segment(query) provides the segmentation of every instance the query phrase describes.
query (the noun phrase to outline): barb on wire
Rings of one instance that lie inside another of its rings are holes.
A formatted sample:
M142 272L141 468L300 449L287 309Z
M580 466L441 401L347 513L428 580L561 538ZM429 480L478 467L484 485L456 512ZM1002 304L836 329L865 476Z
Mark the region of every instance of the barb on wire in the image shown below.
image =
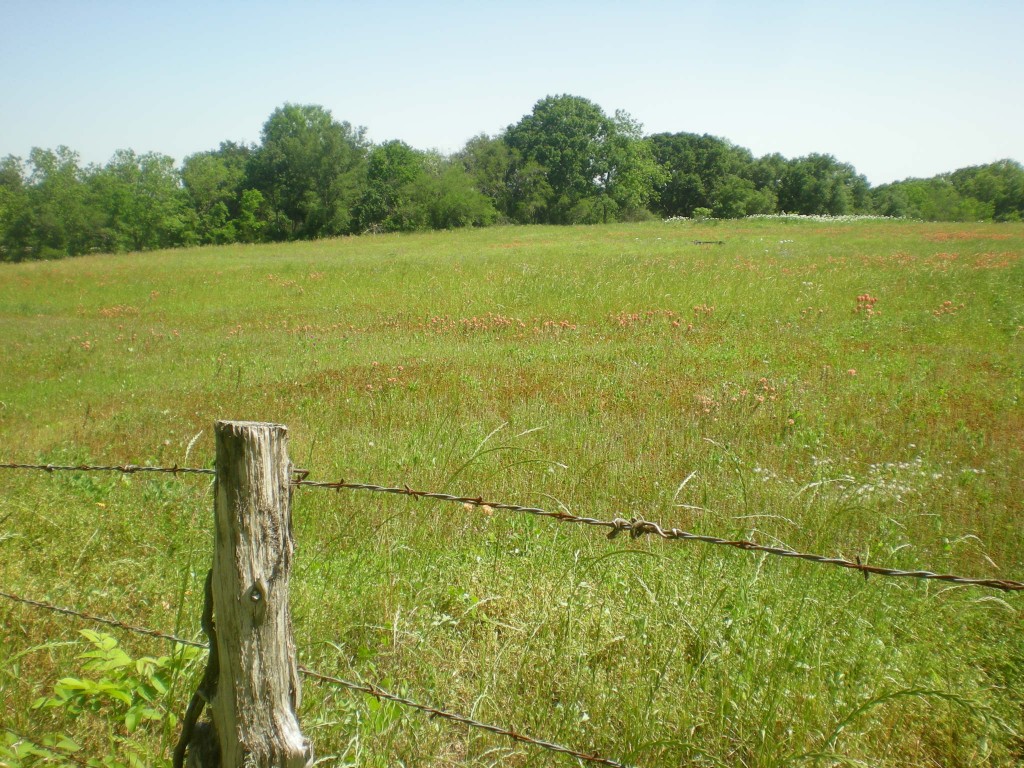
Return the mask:
M370 695L380 700L386 700L427 713L432 718L441 718L507 737L516 741L574 757L580 760L618 768L627 768L626 764L599 756L578 751L561 745L522 734L511 729L478 721L466 716L420 703L387 691L373 684L351 682L338 677L323 674L300 665L298 670L308 677Z
M921 570L904 570L870 565L846 559L799 552L781 547L768 546L745 540L733 540L712 536L697 534L676 528L665 528L658 524L641 518L604 520L576 515L562 511L552 511L534 507L488 501L480 497L465 497L448 494L414 490L408 487L390 487L360 483L315 481L301 479L292 481L295 486L339 490L359 490L439 500L493 509L523 513L582 525L609 528L608 538L613 538L626 531L634 539L648 534L667 540L694 541L839 567L882 576L913 578L992 588L1007 591L1024 591L1024 582L1000 579L973 578Z
M85 471L118 472L124 474L149 473L194 474L214 475L217 471L211 468L180 467L176 464L168 467L162 466L144 466L131 464L102 466L92 465L65 465L43 464L0 463L0 469L36 470L49 472L60 471Z
M431 716L448 720L507 737L519 742L575 757L581 760L617 768L628 768L624 763L579 751L554 743L519 733L512 729L481 722L465 716L408 699L389 692L371 683L361 682L350 682L339 677L323 674L300 664L299 670L304 676L367 694L381 700L386 700L427 713ZM207 644L179 637L173 634L128 624L121 621L15 595L0 590L0 596L16 603L121 629L134 633L200 648L208 648Z

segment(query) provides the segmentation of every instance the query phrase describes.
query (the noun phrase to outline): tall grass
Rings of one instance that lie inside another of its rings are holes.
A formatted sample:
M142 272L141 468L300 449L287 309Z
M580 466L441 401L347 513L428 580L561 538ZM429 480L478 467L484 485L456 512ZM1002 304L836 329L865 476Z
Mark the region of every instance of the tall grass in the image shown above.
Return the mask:
M607 517L636 515L703 533L741 537L883 565L1023 578L1024 226L748 221L723 225L678 223L576 228L516 228L94 257L0 269L0 435L5 459L183 463L210 464L215 418L270 420L289 425L293 460L318 478L400 483ZM1024 760L1024 657L1020 598L979 590L861 576L825 567L688 544L618 539L545 520L400 498L296 491L295 629L304 664L363 678L515 728L642 765L1012 765ZM209 480L5 473L0 478L0 581L14 590L194 635L211 547ZM332 765L561 765L563 759L307 682L301 717L319 752ZM118 724L27 708L74 665L74 649L48 644L75 636L68 621L0 604L0 636L9 652L40 646L0 669L4 719L24 731L71 732L99 752ZM170 733L142 730L137 739L166 758ZM153 641L126 637L127 648L153 654ZM182 712L190 683L176 690Z

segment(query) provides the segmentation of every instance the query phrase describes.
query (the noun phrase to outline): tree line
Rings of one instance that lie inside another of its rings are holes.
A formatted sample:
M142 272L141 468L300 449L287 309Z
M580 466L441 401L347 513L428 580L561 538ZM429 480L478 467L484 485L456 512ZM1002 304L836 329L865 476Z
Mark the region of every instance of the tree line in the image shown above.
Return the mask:
M225 141L216 149L187 156L179 167L169 155L120 150L104 165L81 165L78 154L62 145L55 150L34 148L26 160L10 155L0 160L0 261L63 257L98 251L134 251L177 246L295 240L351 234L481 226L497 223L578 224L679 216L733 218L754 214L877 214L933 220L1019 221L1024 215L1024 166L1012 160L872 188L854 167L823 153L788 159L777 153L758 157L722 138L690 133L643 134L641 125L622 110L609 115L593 102L579 96L561 95L542 98L528 115L496 136L476 135L453 155L418 150L399 140L371 144L364 129L338 120L322 106L287 104L271 113L255 146Z

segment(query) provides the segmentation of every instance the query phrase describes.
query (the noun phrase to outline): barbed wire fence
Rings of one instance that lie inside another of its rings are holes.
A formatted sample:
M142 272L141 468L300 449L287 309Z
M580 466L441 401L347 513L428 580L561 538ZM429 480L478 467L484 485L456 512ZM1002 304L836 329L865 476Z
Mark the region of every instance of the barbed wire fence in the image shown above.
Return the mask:
M624 533L635 539L650 535L669 541L695 542L844 568L879 576L941 581L960 585L995 589L1009 592L1024 591L1024 582L1006 579L978 578L921 570L905 570L871 565L846 559L796 551L745 540L733 540L666 527L640 517L604 519L576 515L567 511L485 500L480 496L474 497L412 489L407 486L388 486L354 482L309 480L309 470L295 470L290 483L295 487L339 492L343 490L387 494L447 502L529 515L571 524L609 529L605 537L611 540ZM371 682L348 680L299 665L298 670L303 676L422 712L430 716L506 737L514 741L571 757L584 762L620 768L628 768L625 763L521 733L511 728L480 721L458 713L393 693ZM208 648L207 644L165 632L15 594L0 589L0 598L24 606L156 639L204 649ZM0 463L0 469L52 472L108 472L125 474L217 475L212 468L126 464L118 465L72 465L13 463ZM33 743L32 739L9 727L0 726L9 733Z
M310 471L301 469L294 472L292 483L295 487L339 491L344 490L361 491L435 500L525 514L573 524L610 529L606 538L613 539L626 532L634 539L652 535L665 540L703 543L838 567L878 576L941 581L960 585L984 587L1006 591L1024 591L1024 582L1009 579L979 578L936 572L924 569L910 570L882 567L848 559L795 551L787 548L760 544L750 540L734 540L691 532L674 527L668 528L642 517L603 519L576 515L562 510L554 511L532 506L485 500L481 497L462 496L445 493L415 490L407 486L387 486L358 482L308 480ZM117 472L122 474L155 473L216 475L215 469L173 466L107 465L68 465L0 463L0 469L13 469L47 471Z

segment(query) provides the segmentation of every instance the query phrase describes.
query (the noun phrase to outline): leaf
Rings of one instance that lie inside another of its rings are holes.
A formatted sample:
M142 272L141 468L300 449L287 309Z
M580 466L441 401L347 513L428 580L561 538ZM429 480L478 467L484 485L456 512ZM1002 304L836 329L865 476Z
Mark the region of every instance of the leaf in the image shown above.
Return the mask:
M156 674L150 678L150 683L159 695L164 695L169 691L168 685L165 679L162 675Z
M54 686L70 690L79 690L83 691L95 688L95 684L91 681L79 679L71 677L61 678Z
M58 734L55 744L56 747L67 752L77 752L83 748L69 737L63 734Z
M142 713L139 707L133 707L126 712L124 719L125 726L129 734L135 731L142 717Z
M110 697L129 705L133 705L133 697L121 687L111 683L108 683L99 685L99 689Z

